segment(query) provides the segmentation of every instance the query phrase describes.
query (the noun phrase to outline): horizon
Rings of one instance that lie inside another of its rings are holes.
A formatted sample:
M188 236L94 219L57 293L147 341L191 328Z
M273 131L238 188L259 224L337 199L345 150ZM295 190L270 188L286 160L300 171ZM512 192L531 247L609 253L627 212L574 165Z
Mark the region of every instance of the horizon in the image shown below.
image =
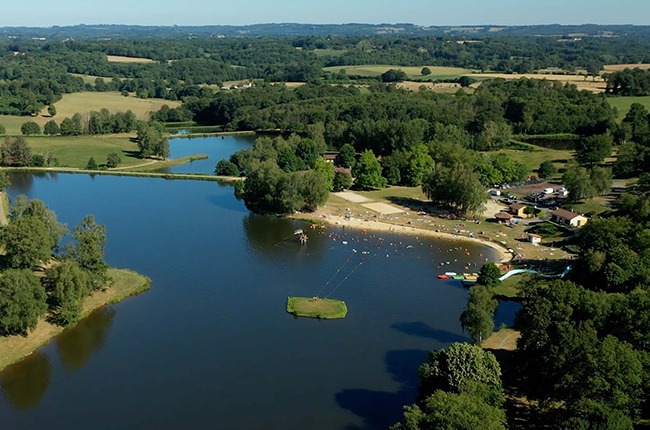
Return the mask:
M474 0L457 0L453 2L437 0L358 0L353 3L346 0L308 0L297 5L294 0L246 0L239 2L211 2L207 0L191 0L184 3L180 9L173 0L144 1L136 3L126 0L114 0L110 3L93 4L91 8L76 0L61 0L54 6L47 0L34 0L29 2L7 4L3 6L3 13L0 17L0 27L32 27L41 28L83 25L191 26L246 26L264 24L303 24L307 25L378 24L396 25L390 23L440 27L455 26L520 26L543 25L648 25L647 18L650 14L650 3L646 0L620 0L616 3L606 0L575 0L568 4L562 0L493 0L480 5Z

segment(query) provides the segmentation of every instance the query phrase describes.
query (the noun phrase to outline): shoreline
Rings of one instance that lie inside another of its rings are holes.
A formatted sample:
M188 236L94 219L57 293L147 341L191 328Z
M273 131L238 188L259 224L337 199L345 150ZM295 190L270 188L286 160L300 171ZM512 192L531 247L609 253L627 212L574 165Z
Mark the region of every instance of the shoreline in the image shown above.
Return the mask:
M499 257L498 263L508 263L514 258L504 245L492 241L477 237L464 236L456 234L425 229L420 227L408 226L397 224L392 224L376 220L368 221L353 218L347 219L343 216L330 214L319 209L311 214L315 217L309 217L307 213L301 213L290 215L289 218L310 222L323 221L330 225L348 227L363 230L369 230L387 232L415 236L419 235L442 239L447 239L455 241L461 241L476 243L489 247L497 252Z
M25 336L19 335L6 336L0 337L0 371L23 360L39 348L48 344L58 335L68 328L74 327L76 323L66 328L48 322L46 316L40 319L36 327ZM127 269L118 269L110 268L109 272L114 284L106 289L95 292L84 300L83 308L80 321L101 307L120 302L129 297L135 296L149 289L152 281L145 276Z

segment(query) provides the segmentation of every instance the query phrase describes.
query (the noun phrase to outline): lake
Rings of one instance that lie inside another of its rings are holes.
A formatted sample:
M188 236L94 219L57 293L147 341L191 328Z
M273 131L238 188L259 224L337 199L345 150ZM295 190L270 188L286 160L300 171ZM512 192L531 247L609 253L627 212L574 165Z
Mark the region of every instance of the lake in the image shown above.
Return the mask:
M106 261L113 266L135 270L152 278L151 290L121 303L102 308L22 362L0 373L0 414L3 429L72 428L112 429L116 428L323 429L382 429L400 419L403 404L414 402L418 381L417 366L425 360L428 352L456 341L468 341L457 320L467 301L467 290L457 281L435 279L442 269L462 272L466 263L481 265L485 258L496 259L495 251L472 244L330 227L317 229L298 221L252 215L233 196L232 187L212 182L63 174L32 175L16 174L9 193L13 200L20 193L43 200L71 228L89 213L107 227ZM349 309L346 319L333 321L297 319L286 313L286 297L317 295L344 300ZM498 313L501 322L511 322L517 307L508 304ZM306 246L299 245L292 233L301 227L310 237Z

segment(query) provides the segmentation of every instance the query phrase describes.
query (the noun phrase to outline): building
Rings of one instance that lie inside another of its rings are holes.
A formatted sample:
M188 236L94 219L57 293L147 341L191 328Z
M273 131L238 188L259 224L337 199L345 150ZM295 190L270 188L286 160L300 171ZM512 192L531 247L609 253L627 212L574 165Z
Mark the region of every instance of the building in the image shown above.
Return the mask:
M584 226L588 222L588 218L564 209L557 209L551 213L551 221L568 226L578 228Z
M510 221L513 217L511 214L504 212L500 212L494 215L495 219L496 219L501 222L506 222Z
M526 211L527 205L522 204L518 203L514 203L509 206L509 212L513 215L518 217L523 218L527 217Z
M534 244L538 244L542 242L541 241L542 237L539 235L531 233L528 233L528 241Z

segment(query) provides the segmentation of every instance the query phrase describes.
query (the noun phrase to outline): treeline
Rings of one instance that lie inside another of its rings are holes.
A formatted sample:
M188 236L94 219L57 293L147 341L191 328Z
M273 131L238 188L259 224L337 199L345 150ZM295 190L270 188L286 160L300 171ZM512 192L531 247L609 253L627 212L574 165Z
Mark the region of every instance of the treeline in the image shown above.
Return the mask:
M624 96L646 96L650 95L650 70L643 70L639 68L626 68L625 70L606 74L603 76L606 81L606 93L608 94Z
M92 216L85 217L74 229L65 245L59 245L67 232L66 226L58 222L55 214L39 200L30 200L20 195L11 207L8 224L0 229L0 241L4 247L7 267L2 271L0 278L0 335L25 334L36 326L40 318L47 315L49 321L65 326L76 322L81 315L83 301L91 292L103 288L110 280L107 273L108 267L103 258L103 252L106 239L105 227L96 223ZM34 270L45 268L45 276L37 276ZM7 185L6 175L2 176L3 187Z
M508 144L513 132L534 134L571 133L586 135L605 133L613 126L615 114L603 96L577 90L575 86L546 81L523 79L514 81L497 80L483 84L473 95L460 93L455 96L425 92L412 92L381 85L371 86L369 95L354 87L321 85L307 85L291 90L276 86L261 86L242 91L217 93L212 99L194 100L183 105L194 114L194 119L201 123L222 126L229 130L274 130L303 133L314 124L323 124L326 144L331 147L339 147L346 143L352 143L358 151L371 148L376 154L387 155L396 150L407 148L414 143L432 139L436 131L433 125L437 123L456 126L467 146L479 150L498 149Z

